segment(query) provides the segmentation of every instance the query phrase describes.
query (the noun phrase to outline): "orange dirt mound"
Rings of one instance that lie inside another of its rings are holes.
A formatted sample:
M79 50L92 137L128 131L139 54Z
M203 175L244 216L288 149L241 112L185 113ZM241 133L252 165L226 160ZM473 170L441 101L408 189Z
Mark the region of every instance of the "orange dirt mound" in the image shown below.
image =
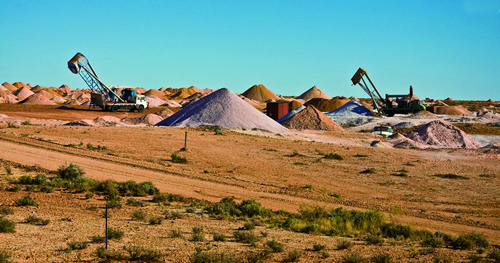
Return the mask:
M436 112L436 114L457 115L461 115L468 114L471 112L463 107L464 106L458 105L460 106L451 106L437 107Z
M142 94L144 95L147 96L148 96L152 95L160 99L164 100L166 99L166 95L165 92L159 90L151 89Z
M294 110L302 106L303 104L296 100L292 100L289 105L290 105L292 111L293 110Z
M269 100L278 100L280 96L278 96L270 90L265 87L264 85L260 84L258 85L254 85L241 94L242 95L249 99L261 102L265 102Z
M23 88L24 87L28 89L30 89L25 83L21 82L16 82L12 84L14 86L19 89L19 88Z
M313 106L307 106L305 109L296 114L282 122L281 124L286 127L292 129L296 129L300 130L304 129L313 130L321 130L341 132L345 130L324 114L318 110Z
M339 108L350 101L349 99L340 97L335 97L337 98L330 99L316 98L312 99L305 103L306 106L311 105L323 112L329 112L335 110Z
M317 98L327 99L331 99L331 97L321 90L315 86L314 86L299 96L298 99L302 99L306 102L312 99Z

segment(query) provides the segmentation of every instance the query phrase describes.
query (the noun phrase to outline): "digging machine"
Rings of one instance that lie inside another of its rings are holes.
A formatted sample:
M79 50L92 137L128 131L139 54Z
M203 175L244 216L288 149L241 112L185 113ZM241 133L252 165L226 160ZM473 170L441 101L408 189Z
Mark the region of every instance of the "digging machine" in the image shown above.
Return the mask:
M413 89L410 85L410 93L406 95L392 95L386 94L384 100L364 69L360 67L351 79L354 85L358 85L369 95L372 100L374 107L379 113L384 114L391 117L397 114L404 114L415 113L419 111L426 110L425 106L421 100L414 97L413 94ZM370 85L369 87L364 77L366 77Z
M121 96L116 93L116 89L112 89L105 85L99 78L86 57L82 53L77 53L68 63L68 67L72 73L79 74L86 83L91 88L91 105L102 107L102 110L115 112L121 109L125 109L131 111L143 112L148 107L148 103L146 100L144 95L138 95L136 91L132 89L125 89L121 91Z

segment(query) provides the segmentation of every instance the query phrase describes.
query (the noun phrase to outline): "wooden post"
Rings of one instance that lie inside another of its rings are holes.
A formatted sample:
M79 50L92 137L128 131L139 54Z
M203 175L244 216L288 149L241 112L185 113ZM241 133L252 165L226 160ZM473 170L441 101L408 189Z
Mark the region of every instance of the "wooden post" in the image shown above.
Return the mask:
M105 247L107 251L108 248L108 204L106 204L105 209Z
M187 139L188 133L186 130L185 135L185 139L184 150L187 150Z

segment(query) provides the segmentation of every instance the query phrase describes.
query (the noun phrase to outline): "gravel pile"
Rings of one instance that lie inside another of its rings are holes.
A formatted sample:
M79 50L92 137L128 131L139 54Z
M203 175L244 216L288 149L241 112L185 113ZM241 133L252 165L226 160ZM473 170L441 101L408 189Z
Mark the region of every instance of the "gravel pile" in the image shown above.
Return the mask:
M282 126L241 99L237 95L225 88L216 91L191 104L188 105L178 112L157 124L155 126L168 126L191 127L197 127L206 124L216 125L228 128L241 128L250 129L255 128L273 131L283 131L287 129Z

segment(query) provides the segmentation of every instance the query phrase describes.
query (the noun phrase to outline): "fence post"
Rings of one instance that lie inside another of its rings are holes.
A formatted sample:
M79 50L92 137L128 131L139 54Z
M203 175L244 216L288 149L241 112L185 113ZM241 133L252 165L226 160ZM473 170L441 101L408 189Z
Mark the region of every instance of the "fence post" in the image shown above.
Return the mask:
M105 209L105 247L107 251L108 248L108 204L106 204Z

